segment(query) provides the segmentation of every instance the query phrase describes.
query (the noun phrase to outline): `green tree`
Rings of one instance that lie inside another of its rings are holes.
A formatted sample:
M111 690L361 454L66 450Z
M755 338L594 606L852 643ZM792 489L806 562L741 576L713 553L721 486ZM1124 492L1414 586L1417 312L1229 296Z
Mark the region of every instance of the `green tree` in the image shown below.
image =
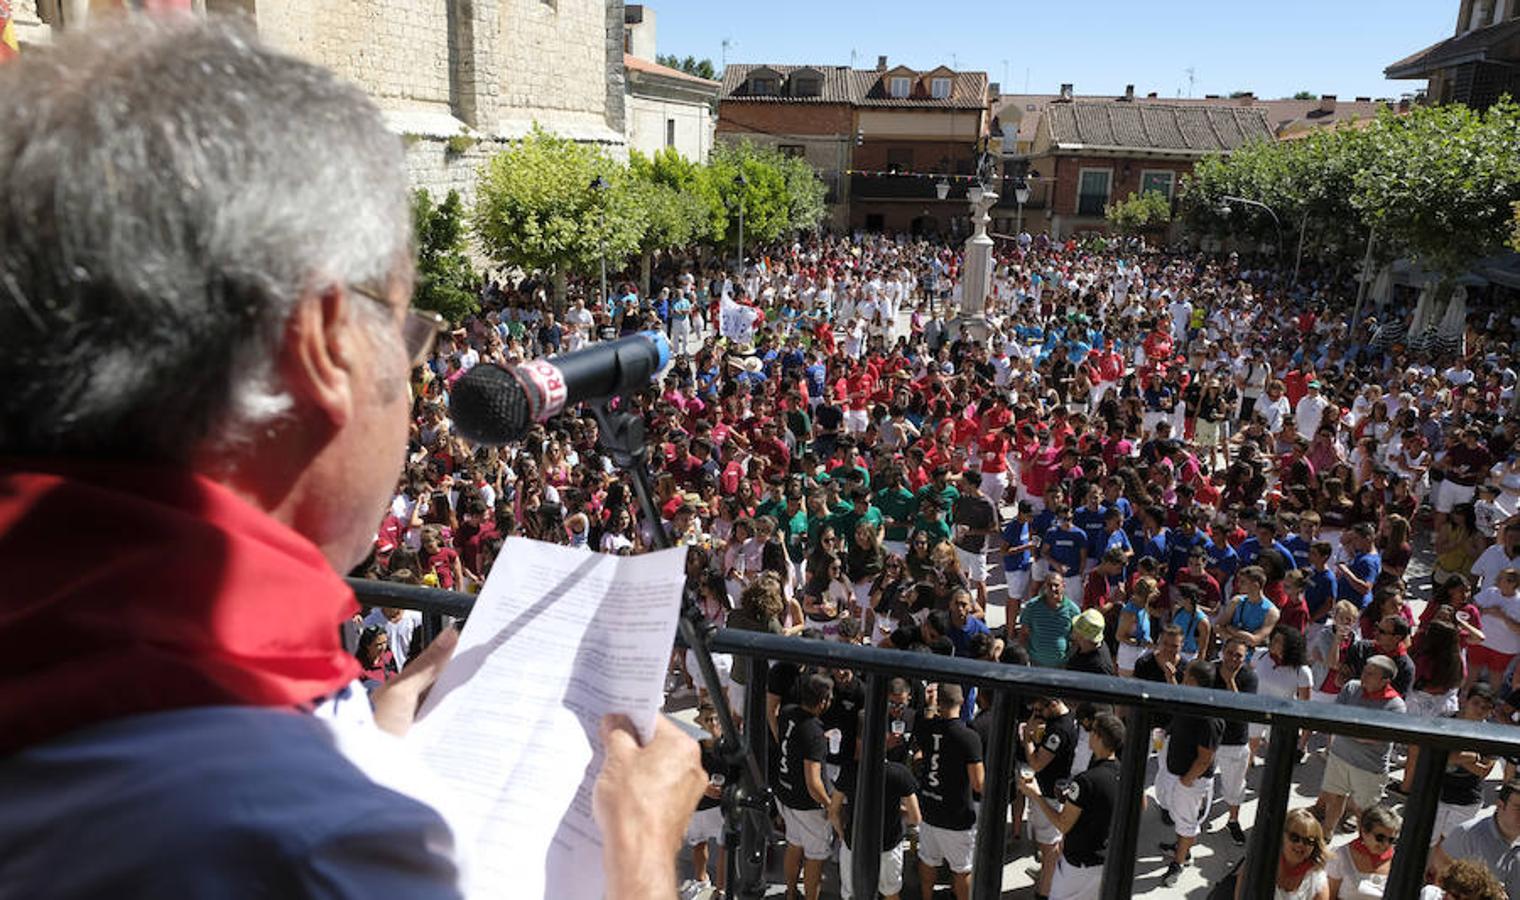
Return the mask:
M657 151L651 156L646 156L636 150L630 153L630 167L637 178L670 187L696 200L701 210L700 220L695 224L692 236L694 242L710 243L722 240L728 225L728 211L713 179L709 177L705 167L682 156L675 148L668 147Z
M463 207L457 191L450 191L442 203L436 205L427 190L418 189L414 194L412 207L417 248L417 284L413 302L416 307L437 312L453 323L479 310L478 281L466 251L465 222Z
M1155 191L1149 191L1142 194L1131 193L1127 199L1106 205L1105 216L1112 225L1124 234L1139 234L1163 227L1172 220L1171 205L1165 194Z
M1318 99L1316 94L1310 91L1302 90L1295 93L1292 99L1301 101Z
M713 62L708 58L698 59L690 55L680 58L673 54L657 54L656 59L657 63L695 76L716 81L717 75Z
M636 150L631 151L629 168L636 199L646 212L648 225L639 246L641 287L649 291L654 252L683 248L722 233L722 203L705 179L700 177L700 168L679 155L673 148L663 148L651 158ZM714 206L718 217L715 222Z
M1513 220L1510 241L1510 247L1520 253L1520 200L1512 204L1513 214Z
M704 173L729 212L723 243L733 247L737 242L739 215L742 198L745 246L774 241L784 234L815 228L823 216L826 188L804 160L786 156L771 148L760 147L748 141L719 145L713 152ZM740 174L744 176L742 186L738 180Z
M1453 278L1477 260L1500 250L1509 238L1514 204L1520 197L1520 106L1507 98L1481 113L1459 104L1414 107L1404 116L1385 112L1367 133L1374 146L1366 165L1356 173L1352 203L1377 231L1378 237L1433 270Z
M648 227L648 211L627 167L612 159L603 148L553 135L535 125L530 133L490 159L481 172L472 224L484 250L498 263L551 275L556 304L563 302L566 277L571 272L589 274L597 270L604 252L609 269L619 269L639 248ZM592 187L598 177L606 183L605 189Z

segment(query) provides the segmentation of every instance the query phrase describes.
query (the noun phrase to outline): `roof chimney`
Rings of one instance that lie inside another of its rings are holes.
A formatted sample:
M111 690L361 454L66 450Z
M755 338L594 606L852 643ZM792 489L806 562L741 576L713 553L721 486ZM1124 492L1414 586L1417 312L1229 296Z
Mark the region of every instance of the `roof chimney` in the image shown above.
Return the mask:
M1074 85L1071 83L1062 83L1060 87L1060 92L1059 99L1065 102L1069 102L1073 100L1074 92Z
M1326 94L1321 96L1319 110L1325 114L1334 114L1337 107L1337 96L1332 94Z
M1237 98L1242 106L1253 106L1256 99L1254 92L1248 91L1244 92Z
M1146 96L1146 98L1151 100L1158 99L1158 92L1149 92Z
M1369 95L1365 97L1356 97L1354 102L1361 103L1370 103L1372 99Z
M887 67L888 56L884 55L878 55L876 69L878 71L885 71Z
M1206 94L1204 99L1209 100L1215 100L1220 99L1220 95L1216 94Z
M1128 84L1125 88L1124 101L1133 101L1135 98L1135 88L1133 84Z

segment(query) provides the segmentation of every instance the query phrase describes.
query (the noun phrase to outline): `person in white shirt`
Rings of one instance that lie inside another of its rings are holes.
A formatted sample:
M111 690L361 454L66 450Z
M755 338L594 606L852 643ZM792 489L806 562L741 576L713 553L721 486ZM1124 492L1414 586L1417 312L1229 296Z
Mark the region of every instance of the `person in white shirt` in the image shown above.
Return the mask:
M1479 646L1467 647L1468 685L1486 676L1487 682L1497 690L1503 690L1502 680L1509 665L1520 652L1520 568L1506 567L1499 572L1494 583L1479 591L1473 601L1482 614L1484 639Z
M1321 384L1316 380L1308 383L1308 391L1295 407L1295 426L1299 434L1306 439L1312 439L1317 431L1324 411L1330 405L1320 394Z

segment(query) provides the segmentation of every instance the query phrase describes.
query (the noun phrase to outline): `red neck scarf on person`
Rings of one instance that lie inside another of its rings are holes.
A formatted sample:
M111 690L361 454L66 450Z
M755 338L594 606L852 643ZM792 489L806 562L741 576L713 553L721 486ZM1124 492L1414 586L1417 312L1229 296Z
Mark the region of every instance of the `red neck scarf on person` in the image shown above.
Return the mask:
M339 624L358 610L354 596L313 543L211 480L167 469L106 463L59 463L0 459L0 569L6 573L8 600L0 609L0 757L86 726L132 715L211 705L291 707L323 697L354 679L360 666L340 645Z
M1285 857L1280 857L1279 868L1282 880L1296 885L1315 865L1315 861L1312 855L1297 865L1289 865Z
M1398 692L1395 690L1390 682L1385 681L1384 686L1379 690L1375 691L1368 689L1364 684L1362 688L1363 697L1370 700L1385 701L1399 696Z
M1370 849L1359 835L1352 842L1352 847L1365 858L1374 862L1379 866L1390 861L1394 854L1394 848L1391 844L1382 852L1375 852Z

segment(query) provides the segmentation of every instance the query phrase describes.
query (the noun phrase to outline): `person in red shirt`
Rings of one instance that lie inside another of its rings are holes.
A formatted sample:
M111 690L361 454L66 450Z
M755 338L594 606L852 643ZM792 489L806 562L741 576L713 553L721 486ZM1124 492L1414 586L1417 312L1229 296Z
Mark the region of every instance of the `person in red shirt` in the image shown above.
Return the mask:
M1011 426L1004 429L986 432L976 441L982 475L980 489L983 494L995 504L1001 504L1006 493L1009 483L1007 456L1013 446L1010 437Z
M1145 338L1142 345L1147 357L1151 362L1159 365L1172 358L1173 352L1173 342L1169 331L1162 320L1158 320L1153 329Z
M438 587L445 590L462 589L464 573L459 554L452 548L444 544L441 527L434 525L424 526L421 543L422 554L430 571L436 575L438 582Z

